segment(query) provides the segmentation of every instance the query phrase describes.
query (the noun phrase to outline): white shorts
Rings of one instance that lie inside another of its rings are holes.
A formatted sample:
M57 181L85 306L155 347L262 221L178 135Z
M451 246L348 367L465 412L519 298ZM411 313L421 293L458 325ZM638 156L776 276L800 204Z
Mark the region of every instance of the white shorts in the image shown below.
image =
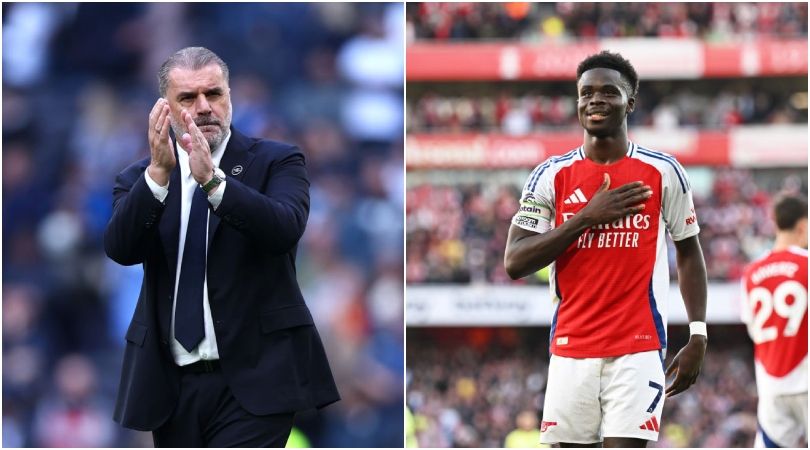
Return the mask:
M551 355L541 430L541 443L551 444L560 442L586 444L600 442L605 437L626 437L657 441L664 402L665 378L661 352L649 351L616 357L604 358L570 358Z
M760 395L757 414L759 425L754 447L761 448L778 446L781 447L802 447L807 437L807 399L807 393L787 395Z

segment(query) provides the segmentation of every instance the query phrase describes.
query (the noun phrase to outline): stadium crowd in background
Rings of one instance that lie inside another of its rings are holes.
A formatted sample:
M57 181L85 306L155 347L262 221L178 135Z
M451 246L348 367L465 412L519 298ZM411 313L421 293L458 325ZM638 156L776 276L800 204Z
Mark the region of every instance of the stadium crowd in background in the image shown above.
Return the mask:
M774 87L771 83L737 79L734 89L729 89L727 82L715 82L710 88L718 89L708 93L696 93L693 87L683 86L674 90L670 83L643 83L640 91L642 95L632 115L628 117L628 125L670 129L685 127L705 129L725 129L740 125L787 123L807 123L807 108L797 108L793 101L792 92L768 92ZM575 127L578 123L574 91L568 95L518 94L502 93L492 97L471 95L451 96L430 92L408 102L409 116L408 131L416 133L435 132L499 132L510 135L518 135L546 130ZM807 87L799 85L797 92Z
M505 39L531 41L578 38L642 37L694 37L714 41L722 41L739 38L748 39L763 35L791 38L807 36L807 3L643 3L581 3L563 2L549 3L527 2L487 3L460 2L456 3L424 3L408 3L407 13L409 39L461 40L468 39Z
M423 352L407 355L407 404L413 410L416 435L422 447L503 447L505 438L514 427L515 418L526 409L542 414L547 369L548 328L525 329L505 328L461 329L451 331L434 329L409 329L409 346L422 344ZM753 445L756 428L756 391L749 347L741 347L728 339L745 339L746 333L744 326L728 326L721 330L728 340L716 339L701 373L701 380L690 389L665 403L659 440L650 447L749 447ZM436 334L442 335L442 345L436 345Z
M470 330L469 342L456 342L452 344L435 345L435 341L425 340L432 343L416 357L407 356L408 406L414 410L416 430L421 447L502 447L507 434L514 429L516 414L526 409L537 411L542 410L547 371L547 359L538 354L546 351L543 347L536 351L526 343L520 343L513 328ZM418 337L408 343L419 343Z
M152 446L150 435L125 431L112 421L112 403L117 387L125 333L140 288L141 267L122 267L104 257L101 233L111 215L113 177L130 162L148 155L146 135L148 113L157 96L155 72L167 55L187 45L205 45L230 62L234 126L248 134L297 144L306 155L311 199L308 227L298 249L298 278L322 336L343 400L317 414L302 414L295 423L314 446L399 447L402 441L402 363L403 359L402 298L402 179L402 4L64 4L24 3L4 6L3 23L3 402L3 446L57 447Z

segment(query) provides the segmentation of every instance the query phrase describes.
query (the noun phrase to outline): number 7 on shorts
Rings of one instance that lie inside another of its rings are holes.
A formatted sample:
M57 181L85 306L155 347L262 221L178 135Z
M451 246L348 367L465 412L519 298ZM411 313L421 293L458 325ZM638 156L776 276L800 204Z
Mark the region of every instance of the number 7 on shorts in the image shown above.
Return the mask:
M652 413L655 409L662 396L663 390L663 386L658 384L653 381L649 381L649 386L656 389L658 391L655 397L647 410L648 413Z

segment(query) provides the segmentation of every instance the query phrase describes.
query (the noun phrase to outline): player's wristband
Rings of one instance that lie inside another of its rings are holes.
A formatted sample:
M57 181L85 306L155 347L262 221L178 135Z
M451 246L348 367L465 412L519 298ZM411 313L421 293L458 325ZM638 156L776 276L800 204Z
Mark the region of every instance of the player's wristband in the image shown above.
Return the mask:
M707 338L707 327L705 322L695 321L689 323L690 335L701 335Z

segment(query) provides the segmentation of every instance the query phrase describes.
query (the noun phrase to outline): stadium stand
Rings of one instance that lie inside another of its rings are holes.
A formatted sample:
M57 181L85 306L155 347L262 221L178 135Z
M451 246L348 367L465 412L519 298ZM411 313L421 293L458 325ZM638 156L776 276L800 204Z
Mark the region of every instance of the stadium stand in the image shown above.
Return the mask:
M449 40L464 40L477 39L488 40L509 39L530 41L544 39L576 39L622 37L696 37L711 41L726 41L762 37L793 38L807 36L807 4L798 2L786 3L724 3L716 2L694 3L588 3L581 5L566 2L546 3L511 2L480 5L469 2L448 3L434 2L409 3L407 13L409 32L418 39Z

